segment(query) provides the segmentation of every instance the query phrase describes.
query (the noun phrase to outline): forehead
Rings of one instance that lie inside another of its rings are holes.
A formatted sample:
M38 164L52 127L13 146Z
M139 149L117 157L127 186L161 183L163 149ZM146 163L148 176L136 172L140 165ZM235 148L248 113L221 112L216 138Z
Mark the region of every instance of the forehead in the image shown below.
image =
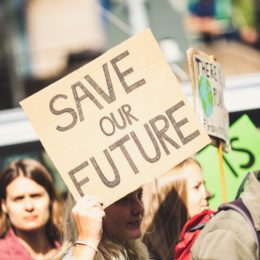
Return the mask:
M130 193L129 193L123 197L119 199L115 202L108 207L115 205L123 199L126 198L131 197L135 197L139 195L139 194L143 192L143 188L141 187L136 190Z
M143 188L141 187L136 190L124 196L122 199L124 198L131 197L135 197L139 196L139 194L143 192Z
M183 174L185 174L188 180L193 181L200 181L204 180L203 177L201 167L194 163L190 164L187 165L187 166L183 168Z
M129 193L120 199L122 199L128 197L135 196L144 190L143 189L141 186L140 188L139 188L136 190L130 193ZM120 200L119 198L118 202Z
M37 193L45 191L44 187L40 185L33 180L29 178L21 176L15 179L7 186L6 191L6 196L16 196L20 195L33 193Z

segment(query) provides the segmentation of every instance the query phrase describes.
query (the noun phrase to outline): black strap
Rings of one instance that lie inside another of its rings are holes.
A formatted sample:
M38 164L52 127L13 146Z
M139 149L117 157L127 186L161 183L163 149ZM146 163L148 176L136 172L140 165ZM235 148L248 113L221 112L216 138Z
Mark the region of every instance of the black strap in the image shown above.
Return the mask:
M193 227L186 231L189 232L193 232L197 230L203 229L208 222L209 221L205 221L205 222L200 223L197 225Z
M247 174L242 181L238 189L235 199L236 201L240 196L241 194L244 190L245 183L246 183L249 178L249 177L252 172L248 172Z
M233 201L229 203L222 204L219 208L219 212L221 210L225 210L232 209L238 212L242 215L243 215L245 219L247 219L248 222L250 222L255 232L258 249L259 255L259 259L260 257L260 231L257 231L255 227L254 222L251 215L249 211L243 202L241 198L238 199Z

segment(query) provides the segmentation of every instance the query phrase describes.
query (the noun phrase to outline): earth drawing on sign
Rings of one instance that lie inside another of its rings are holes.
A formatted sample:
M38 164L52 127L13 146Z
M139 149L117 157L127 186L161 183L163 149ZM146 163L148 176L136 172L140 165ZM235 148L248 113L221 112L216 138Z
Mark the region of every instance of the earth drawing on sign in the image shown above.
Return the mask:
M208 117L209 117L212 115L214 106L214 97L213 90L207 77L203 75L201 75L199 79L199 92L201 104L205 115Z

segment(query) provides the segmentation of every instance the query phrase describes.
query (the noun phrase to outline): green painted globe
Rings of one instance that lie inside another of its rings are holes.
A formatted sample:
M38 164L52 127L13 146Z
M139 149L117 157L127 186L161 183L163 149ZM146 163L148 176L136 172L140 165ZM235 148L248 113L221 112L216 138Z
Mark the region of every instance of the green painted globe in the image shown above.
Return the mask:
M205 115L208 117L209 117L212 115L214 106L214 96L212 88L208 79L206 76L202 75L199 79L199 92L201 104Z

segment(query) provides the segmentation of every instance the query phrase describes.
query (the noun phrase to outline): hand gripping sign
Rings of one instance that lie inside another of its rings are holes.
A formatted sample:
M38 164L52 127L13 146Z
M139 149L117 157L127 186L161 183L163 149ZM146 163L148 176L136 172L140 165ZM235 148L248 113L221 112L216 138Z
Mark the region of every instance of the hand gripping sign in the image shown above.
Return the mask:
M21 105L36 131L44 147L70 191L76 200L85 194L94 196L104 203L105 207L139 187L146 182L168 170L175 165L202 148L210 142L209 138L198 120L183 93L180 86L165 59L149 28L142 33L135 36L113 48L95 60L22 101Z

